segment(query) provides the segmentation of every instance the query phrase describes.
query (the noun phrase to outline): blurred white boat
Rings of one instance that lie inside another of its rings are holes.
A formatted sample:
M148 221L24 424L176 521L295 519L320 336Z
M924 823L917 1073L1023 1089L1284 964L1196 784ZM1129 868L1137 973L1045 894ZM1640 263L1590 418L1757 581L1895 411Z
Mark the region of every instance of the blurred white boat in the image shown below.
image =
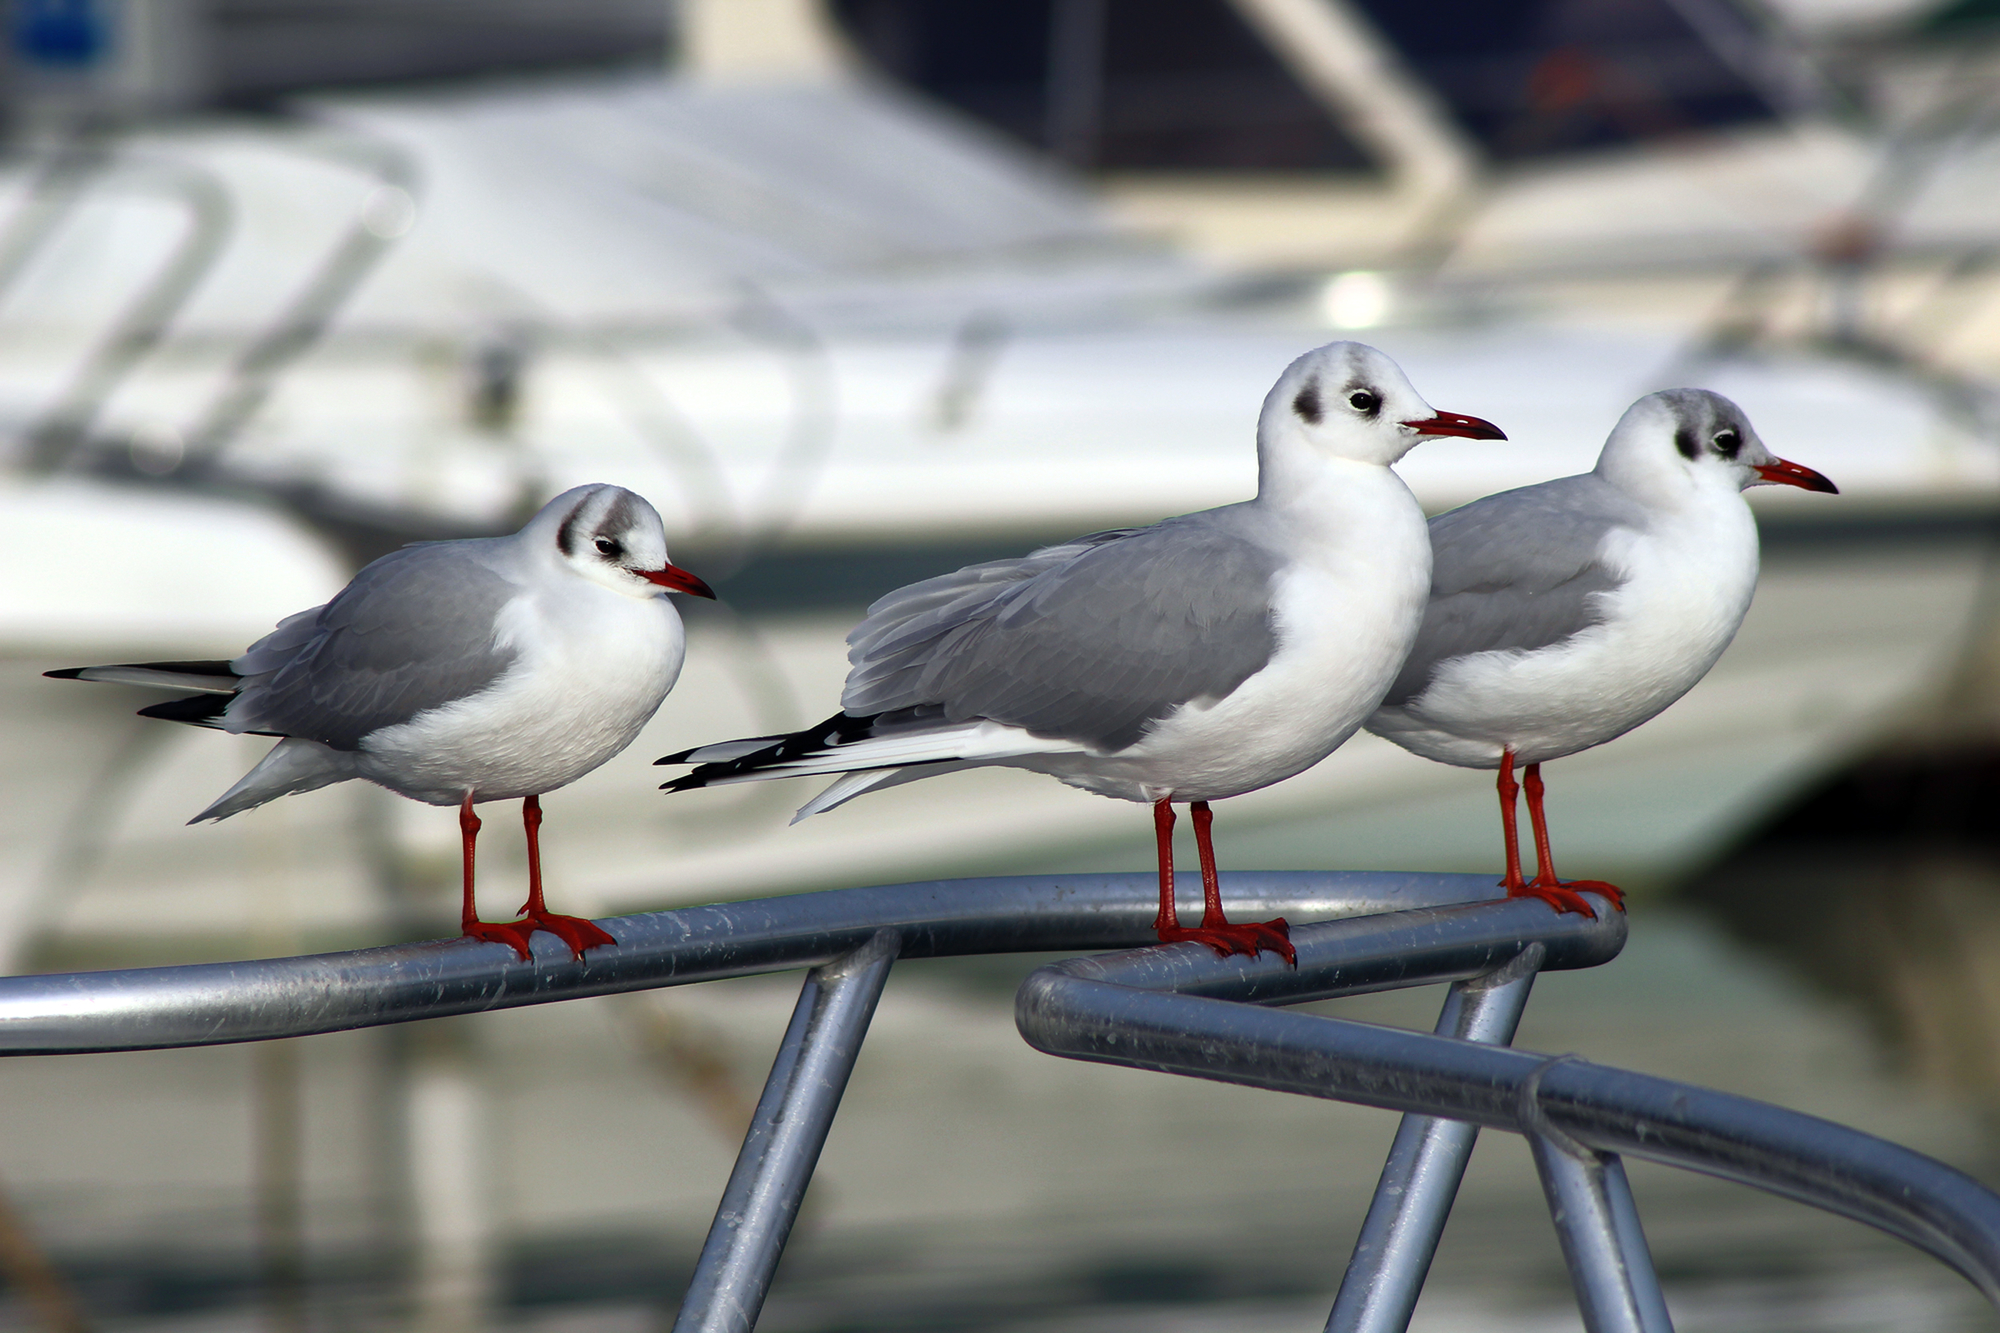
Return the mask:
M1254 287L1117 228L1074 180L907 96L857 82L768 87L636 78L465 92L324 99L308 124L197 123L120 138L74 170L75 199L38 233L31 207L53 177L8 176L22 261L0 308L0 420L13 425L21 474L0 497L0 541L18 578L0 602L0 644L17 665L0 688L0 753L61 758L6 766L0 919L117 949L196 950L381 938L380 856L352 834L358 808L393 822L404 861L445 906L452 821L353 787L314 793L199 831L180 823L253 760L261 743L132 722L133 697L40 681L36 669L109 656L233 654L277 617L330 596L350 559L397 535L333 512L400 516L406 534L505 529L524 503L582 480L617 481L650 496L668 518L677 560L722 572L763 550L772 577L873 553L898 579L741 621L698 621L687 677L629 754L549 801L561 817L548 856L564 903L617 912L727 895L976 871L1145 861L1140 812L1021 773L977 772L883 794L788 831L784 817L806 790L657 794L652 757L691 743L811 721L834 708L855 601L980 553L1240 499L1254 485L1253 423L1267 385L1299 351L1350 331L1389 350L1434 405L1496 419L1513 441L1429 443L1403 469L1430 508L1590 466L1604 433L1633 397L1689 375L1741 401L1773 447L1836 478L1841 498L1758 492L1754 501L1782 533L1989 515L2000 496L2000 450L1928 383L1890 367L1809 355L1686 362L1687 320L1466 295L1418 310L1379 274ZM1738 645L1693 696L1638 733L1550 773L1571 870L1656 885L1687 871L1800 785L1867 747L1950 676L1985 584L1976 533L1917 545L1825 539L1781 551ZM1225 863L1486 868L1494 852L1486 778L1420 762L1364 736L1308 775L1230 803L1220 828ZM147 304L206 225L212 242L180 305ZM106 359L144 316L163 340L144 358Z

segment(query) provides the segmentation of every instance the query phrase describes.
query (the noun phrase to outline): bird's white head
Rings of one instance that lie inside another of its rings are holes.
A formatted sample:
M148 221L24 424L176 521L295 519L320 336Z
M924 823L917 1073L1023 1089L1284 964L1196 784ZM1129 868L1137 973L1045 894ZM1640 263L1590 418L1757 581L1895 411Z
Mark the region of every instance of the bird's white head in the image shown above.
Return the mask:
M592 484L571 489L548 502L522 530L521 536L592 581L635 598L653 598L666 589L711 598L715 595L703 580L669 562L663 524L652 504L632 491L610 484Z
M1479 418L1434 410L1416 392L1395 362L1373 347L1355 342L1335 342L1306 353L1288 366L1264 401L1258 432L1260 459L1267 469L1285 456L1329 456L1386 466L1395 462L1426 437L1446 435L1499 440L1507 438L1497 427Z
M1682 387L1649 394L1627 410L1606 441L1595 471L1630 495L1657 503L1675 503L1706 493L1734 494L1755 485L1782 484L1825 493L1838 493L1834 484L1819 472L1773 455L1759 438L1739 405L1709 390Z

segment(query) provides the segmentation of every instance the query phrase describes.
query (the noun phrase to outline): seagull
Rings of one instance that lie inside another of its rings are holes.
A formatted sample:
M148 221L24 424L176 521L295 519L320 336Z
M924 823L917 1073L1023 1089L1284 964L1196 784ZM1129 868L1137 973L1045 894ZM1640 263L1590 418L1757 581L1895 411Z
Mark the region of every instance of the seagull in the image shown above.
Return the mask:
M1596 915L1580 891L1594 890L1622 909L1623 892L1602 881L1559 881L1552 866L1540 764L1610 741L1665 710L1706 674L1733 638L1750 604L1759 571L1758 528L1741 492L1754 485L1779 484L1832 494L1838 490L1824 475L1770 454L1736 404L1712 391L1684 388L1649 394L1630 407L1610 434L1593 471L1489 496L1429 520L1434 559L1428 605L1413 648L1367 729L1423 757L1463 767L1497 768L1509 897L1539 897L1557 910ZM1516 796L1525 789L1538 860L1535 880L1523 878L1516 822Z
M662 788L670 791L800 775L845 774L799 810L794 822L871 790L970 767L1001 764L1046 773L1083 790L1153 806L1159 875L1158 937L1254 956L1263 947L1294 958L1284 920L1232 925L1224 915L1211 843L1212 801L1265 787L1316 764L1354 733L1382 699L1420 623L1431 563L1421 508L1390 466L1427 436L1506 437L1486 420L1431 409L1387 356L1366 345L1340 341L1294 360L1265 399L1257 431L1260 478L1255 499L1139 527L1104 532L913 584L880 598L848 638L850 667L839 713L807 731L700 746L657 762L700 766ZM1190 804L1206 900L1201 927L1182 928L1174 899L1172 841L1175 802Z
M463 935L509 945L525 960L535 929L557 934L576 955L616 940L589 920L551 913L544 904L539 853L540 795L575 781L627 747L661 704L681 671L685 646L682 622L666 591L715 596L703 580L668 562L662 520L645 498L618 486L595 483L559 494L512 536L412 544L373 561L328 603L290 616L233 661L180 661L74 668L45 673L51 677L191 689L199 693L138 710L144 716L283 739L238 782L189 822L219 820L284 796L359 777L429 805L458 805L463 859ZM474 901L475 803L522 799L530 893L518 922L478 921Z

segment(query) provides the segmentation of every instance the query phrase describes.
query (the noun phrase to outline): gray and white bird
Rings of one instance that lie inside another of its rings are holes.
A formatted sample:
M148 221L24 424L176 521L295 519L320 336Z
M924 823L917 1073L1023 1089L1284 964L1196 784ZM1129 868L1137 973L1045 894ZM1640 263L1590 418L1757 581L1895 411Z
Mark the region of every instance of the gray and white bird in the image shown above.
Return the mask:
M1265 947L1292 956L1284 921L1231 925L1223 915L1211 842L1209 802L1264 787L1314 765L1360 728L1394 678L1420 622L1431 562L1421 509L1390 466L1427 436L1506 437L1487 421L1431 409L1387 356L1359 343L1333 343L1296 359L1266 397L1256 433L1261 478L1255 499L1138 528L1110 531L917 583L882 597L848 638L850 667L839 714L803 732L702 746L658 761L701 765L667 790L803 775L846 774L798 811L801 819L874 789L973 766L1006 765L1042 772L1094 793L1153 805L1160 876L1159 937L1252 954ZM1179 926L1172 878L1172 802L1191 803L1207 903L1200 929Z
M283 739L248 774L190 821L219 820L284 796L359 777L429 805L459 805L464 873L462 925L465 936L508 944L526 959L533 930L554 932L576 953L614 939L588 920L550 913L543 902L539 854L540 795L575 781L627 747L659 707L681 671L685 646L683 624L666 591L714 596L703 581L669 562L661 519L647 500L619 486L580 486L554 498L513 536L414 544L370 562L330 603L291 616L233 661L158 662L66 669L49 676L201 691L140 710L140 715ZM476 919L473 874L478 802L522 799L529 865L529 895L520 921L489 924Z
M1412 650L1367 729L1421 756L1460 767L1497 768L1509 895L1540 897L1559 910L1596 915L1580 891L1595 890L1622 907L1622 892L1603 881L1558 881L1552 866L1539 765L1614 739L1663 711L1701 680L1731 642L1751 602L1759 570L1758 528L1741 492L1752 486L1776 483L1836 494L1826 476L1770 454L1736 403L1710 391L1682 388L1647 395L1628 409L1609 436L1593 471L1489 496L1430 520L1434 556L1428 604ZM1514 809L1523 784L1538 855L1536 879L1523 880Z

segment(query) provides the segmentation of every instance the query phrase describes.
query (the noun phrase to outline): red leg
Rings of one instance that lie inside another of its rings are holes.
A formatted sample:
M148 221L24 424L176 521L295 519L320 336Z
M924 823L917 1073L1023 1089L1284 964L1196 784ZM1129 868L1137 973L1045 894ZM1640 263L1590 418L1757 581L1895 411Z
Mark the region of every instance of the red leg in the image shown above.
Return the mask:
M1190 810L1197 844L1198 858L1204 893L1203 927L1225 925L1227 921L1221 901L1218 871L1212 843L1213 813L1207 801L1191 802Z
M1517 820L1517 800L1520 788L1513 776L1514 756L1512 750L1504 748L1496 786L1499 798L1505 847L1505 874L1501 884L1508 889L1509 896L1519 896L1526 886L1523 875L1519 850Z
M1236 951L1252 957L1268 947L1296 966L1296 953L1289 941L1288 924L1281 918L1259 923L1233 924L1227 921L1221 901L1219 882L1211 836L1212 812L1207 801L1192 802L1191 806L1204 890L1204 914L1200 928L1180 928L1172 896L1172 838L1173 816L1168 801L1155 802L1155 818L1161 870L1162 910L1154 925L1162 942L1194 941L1208 945L1224 957Z
M462 929L469 934L478 923L475 901L475 857L476 839L482 825L473 808L473 794L468 791L461 805L459 820L461 828L463 876Z
M461 927L463 936L484 941L508 944L524 960L530 957L528 942L530 929L523 929L520 923L484 923L477 918L474 886L475 842L483 823L473 810L474 793L468 790L460 806L463 864L463 894Z
M483 824L473 811L474 794L468 791L460 810L463 853L464 883L461 927L464 937L509 945L523 961L532 957L528 942L537 928L554 933L571 947L573 956L580 957L585 948L616 942L612 936L587 920L550 913L543 904L538 837L541 815L538 798L531 796L523 802L529 864L529 900L523 908L524 920L492 924L477 919L474 890L474 850L476 837Z
M539 831L542 819L538 796L529 796L523 800L523 819L528 865L529 896L527 901L520 910L524 916L535 916L546 912L542 886L539 850Z
M615 938L589 920L549 912L544 902L539 848L539 833L542 817L538 796L530 795L523 800L523 818L528 860L529 897L521 910L531 929L541 929L557 935L571 948L573 956L579 958L586 949L616 943Z
M1169 939L1169 933L1180 931L1175 894L1172 835L1175 819L1169 800L1161 799L1153 803L1156 838L1156 848L1159 882L1160 903L1154 926L1162 941Z
M1203 881L1205 906L1203 928L1249 935L1249 945L1242 950L1251 955L1266 947L1296 966L1296 952L1289 940L1289 925L1283 918L1232 926L1225 917L1221 899L1217 863L1212 841L1213 814L1208 802L1201 801L1190 804Z
M1580 911L1593 918L1596 914L1581 897L1581 892L1587 890L1599 893L1620 910L1624 909L1623 891L1610 883L1595 880L1560 881L1554 872L1544 806L1544 786L1540 774L1540 763L1527 766L1524 777L1528 809L1536 848L1538 873L1534 881L1527 887L1562 910ZM1556 894L1574 904L1566 907L1549 894Z

